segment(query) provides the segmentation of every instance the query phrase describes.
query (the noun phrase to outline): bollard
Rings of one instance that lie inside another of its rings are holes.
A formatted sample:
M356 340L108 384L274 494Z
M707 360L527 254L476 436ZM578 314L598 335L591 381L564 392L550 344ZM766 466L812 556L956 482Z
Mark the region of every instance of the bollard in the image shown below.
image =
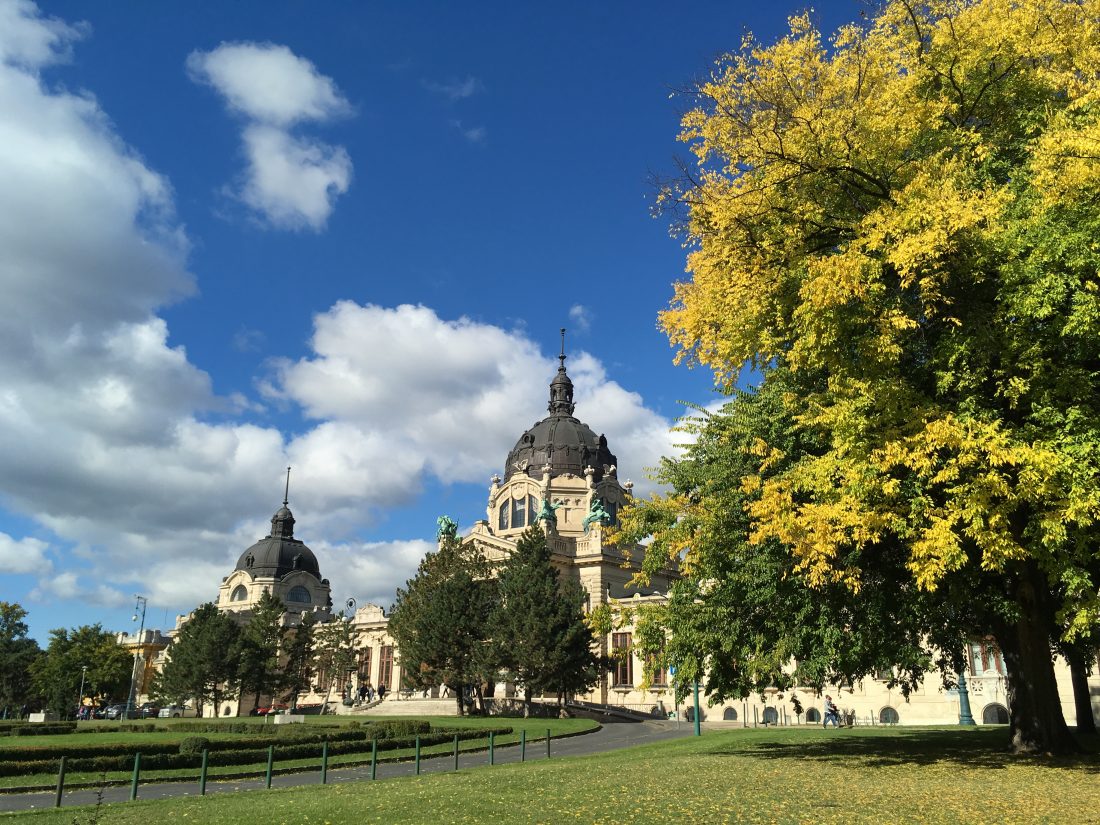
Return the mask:
M327 784L327 774L328 752L328 740L326 739L323 743L321 773L321 784Z
M372 740L371 765L370 776L371 780L375 780L377 772L377 740L376 738Z
M459 768L459 735L456 733L454 736L454 769L456 772Z
M488 736L489 748L489 763L491 767L494 763L494 733L490 732Z
M421 746L420 735L417 733L415 743L415 774L420 775L421 751Z
M130 794L129 800L132 801L136 800L139 780L141 755L138 751L135 755L134 767Z
M274 745L270 745L268 751L268 755L266 773L266 788L270 789L272 784L273 758Z
M57 782L55 803L55 807L60 807L62 799L64 785L66 762L66 757L62 756L60 760L59 770Z
M549 759L551 754L550 744L551 742L551 733L550 729L547 729L546 734L546 751L547 759Z
M521 762L525 762L526 736L526 730L522 728L521 733L521 747L520 751L521 755Z
M758 708L755 704L754 707L754 728L758 727Z
M747 720L747 703L743 703L742 716L743 729L748 727Z
M200 795L205 795L206 789L208 766L208 757L209 753L208 749L204 749L202 753L202 758L200 774L200 780L199 785Z

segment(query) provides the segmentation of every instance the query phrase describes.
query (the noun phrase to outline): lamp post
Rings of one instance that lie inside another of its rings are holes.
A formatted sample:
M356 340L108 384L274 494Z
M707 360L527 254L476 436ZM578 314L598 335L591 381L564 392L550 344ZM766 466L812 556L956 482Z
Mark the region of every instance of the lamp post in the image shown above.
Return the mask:
M135 614L131 621L138 621L139 617L136 611L140 608L140 624L134 656L134 663L125 714L126 719L131 718L136 696L135 692L137 685L138 662L141 650L147 604L147 598L139 595L135 595Z
M78 716L82 707L83 691L88 666L85 665L81 667L82 674L78 694L77 712Z
M959 716L958 724L961 726L976 726L976 722L972 714L969 699L965 675L965 664L958 674Z

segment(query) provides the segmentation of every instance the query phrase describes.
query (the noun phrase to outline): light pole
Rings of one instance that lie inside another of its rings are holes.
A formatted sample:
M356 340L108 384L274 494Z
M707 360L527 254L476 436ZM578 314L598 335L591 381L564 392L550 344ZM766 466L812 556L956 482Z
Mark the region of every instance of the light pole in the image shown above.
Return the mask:
M976 722L972 714L969 699L965 674L966 666L965 663L958 673L959 717L958 724L962 726L975 726Z
M78 698L77 711L78 717L82 707L83 689L88 666L85 665L81 667L82 674L81 677L80 687L78 691Z
M135 595L135 614L131 621L138 621L139 617L137 611L140 606L140 624L135 651L131 682L125 713L125 718L130 719L136 697L135 693L136 689L138 661L140 656L147 602L147 598L139 595Z

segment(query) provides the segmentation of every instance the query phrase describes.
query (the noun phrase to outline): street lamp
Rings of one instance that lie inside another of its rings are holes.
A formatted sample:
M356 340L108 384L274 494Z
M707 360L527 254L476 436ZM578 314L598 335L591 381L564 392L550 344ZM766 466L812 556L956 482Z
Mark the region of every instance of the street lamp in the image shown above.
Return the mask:
M78 698L77 709L78 717L81 707L82 709L83 691L87 669L88 671L88 666L85 665L81 667L82 674L81 677L80 687L78 691Z
M975 726L976 722L972 714L969 698L965 674L966 666L965 663L958 673L959 719L958 724L962 726Z
M131 683L125 713L125 718L130 719L136 697L135 693L138 669L138 662L141 650L147 604L147 598L139 595L135 595L135 613L131 621L138 621L139 617L137 613L140 606L140 626L135 649Z

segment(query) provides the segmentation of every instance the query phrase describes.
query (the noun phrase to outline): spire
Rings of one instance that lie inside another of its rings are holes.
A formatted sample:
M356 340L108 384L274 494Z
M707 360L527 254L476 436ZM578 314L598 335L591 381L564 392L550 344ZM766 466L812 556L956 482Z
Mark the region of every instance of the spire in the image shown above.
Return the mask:
M549 412L555 416L572 416L575 406L573 402L573 385L567 374L565 366L565 328L561 328L561 352L558 357L560 363L557 374L550 384L550 401L548 407Z
M293 531L295 520L288 507L289 477L291 468L287 466L283 505L274 515L271 520L271 531L268 537L275 538L293 538Z

